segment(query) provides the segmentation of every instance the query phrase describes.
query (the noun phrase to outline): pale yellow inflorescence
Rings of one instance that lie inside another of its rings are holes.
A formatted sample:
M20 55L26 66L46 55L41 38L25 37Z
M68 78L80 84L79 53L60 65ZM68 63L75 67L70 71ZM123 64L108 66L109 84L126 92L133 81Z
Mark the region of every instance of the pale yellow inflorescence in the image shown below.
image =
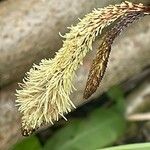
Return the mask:
M91 13L87 15L75 26L70 27L70 32L65 34L64 38L67 39L63 43L63 47L57 52L54 59L43 59L39 65L34 65L27 74L27 77L23 80L24 84L20 84L21 88L20 90L17 90L17 98L16 102L20 112L22 115L22 126L24 130L29 131L36 128L40 127L42 124L51 123L53 124L53 121L58 120L59 116L62 116L65 120L64 114L70 112L73 107L76 108L72 102L69 97L73 89L72 81L75 75L75 72L79 65L82 64L83 59L89 50L92 50L92 44L98 34L100 34L103 28L107 27L109 25L133 7L132 3L125 2L121 4L113 6L112 5L101 9L96 9Z

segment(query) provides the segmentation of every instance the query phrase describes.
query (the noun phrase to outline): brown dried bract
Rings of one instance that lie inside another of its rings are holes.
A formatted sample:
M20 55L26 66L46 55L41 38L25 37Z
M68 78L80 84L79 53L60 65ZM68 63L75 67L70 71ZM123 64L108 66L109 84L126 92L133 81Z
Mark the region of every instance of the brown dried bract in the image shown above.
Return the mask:
M84 93L84 98L89 98L97 89L104 75L106 69L109 56L111 50L111 46L114 40L125 27L134 21L138 19L145 14L143 12L139 12L135 11L133 12L129 12L123 16L119 18L119 19L116 24L115 24L113 28L111 28L107 33L106 32L102 38L102 42L97 51L97 53L95 59L94 59L90 69L87 81L86 86Z

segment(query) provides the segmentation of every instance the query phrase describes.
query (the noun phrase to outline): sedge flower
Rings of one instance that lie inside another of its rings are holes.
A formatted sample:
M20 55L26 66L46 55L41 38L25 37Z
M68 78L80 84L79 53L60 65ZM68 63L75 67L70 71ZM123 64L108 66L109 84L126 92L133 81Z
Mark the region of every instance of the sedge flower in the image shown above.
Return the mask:
M23 135L30 135L34 130L38 128L42 125L51 123L52 124L59 119L60 116L66 120L64 115L71 111L71 109L75 107L73 103L69 97L74 88L73 83L74 76L77 69L82 63L83 59L90 50L92 50L92 44L97 36L101 34L102 30L108 26L113 23L119 18L127 13L132 12L139 12L145 10L145 13L147 13L146 7L141 4L133 4L129 2L124 2L118 5L111 5L104 8L96 9L93 10L92 13L87 14L76 26L70 26L70 32L65 34L63 37L64 39L62 48L58 51L53 59L44 59L37 65L33 65L29 72L26 73L26 77L23 79L23 83L19 84L21 89L17 90L17 97L16 104L17 102L18 109L21 114L22 118L22 127Z

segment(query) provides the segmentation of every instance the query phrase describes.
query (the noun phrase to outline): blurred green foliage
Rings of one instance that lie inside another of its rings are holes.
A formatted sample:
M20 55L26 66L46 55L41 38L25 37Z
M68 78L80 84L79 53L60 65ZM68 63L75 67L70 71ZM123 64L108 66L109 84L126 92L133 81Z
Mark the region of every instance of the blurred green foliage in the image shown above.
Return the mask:
M41 150L41 146L39 141L35 136L31 136L29 137L24 139L17 143L16 142L16 146L15 144L11 149L12 150Z
M98 150L150 150L150 143L139 143L137 144L131 144L119 146L107 148L101 149Z
M107 93L108 97L115 102L115 105L114 105L118 110L119 112L123 114L125 110L125 101L124 94L122 90L119 86L115 86L111 88Z
M110 108L112 109L98 109L91 113L90 116L85 119L74 121L70 123L65 127L60 130L50 139L49 139L44 148L44 150L50 150L48 149L57 150L81 150L85 149L87 150L91 150L99 148L104 147L113 143L114 142L124 133L125 129L126 123L124 119L121 114L118 113L115 108Z

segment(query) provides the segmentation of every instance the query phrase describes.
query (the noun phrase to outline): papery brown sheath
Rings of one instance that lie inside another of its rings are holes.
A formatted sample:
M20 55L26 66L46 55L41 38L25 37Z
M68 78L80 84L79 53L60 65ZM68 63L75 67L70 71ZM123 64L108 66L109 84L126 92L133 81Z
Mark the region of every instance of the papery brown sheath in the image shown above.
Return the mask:
M114 40L120 33L123 29L136 20L137 20L141 17L145 15L144 14L143 12L139 12L135 11L136 12L129 12L119 18L113 28L109 29L110 30L106 33L104 35L102 38L102 42L97 51L97 52L96 56L92 63L89 73L85 89L84 94L84 98L86 99L90 97L97 89L103 77L107 66L109 55L111 50L111 46Z

